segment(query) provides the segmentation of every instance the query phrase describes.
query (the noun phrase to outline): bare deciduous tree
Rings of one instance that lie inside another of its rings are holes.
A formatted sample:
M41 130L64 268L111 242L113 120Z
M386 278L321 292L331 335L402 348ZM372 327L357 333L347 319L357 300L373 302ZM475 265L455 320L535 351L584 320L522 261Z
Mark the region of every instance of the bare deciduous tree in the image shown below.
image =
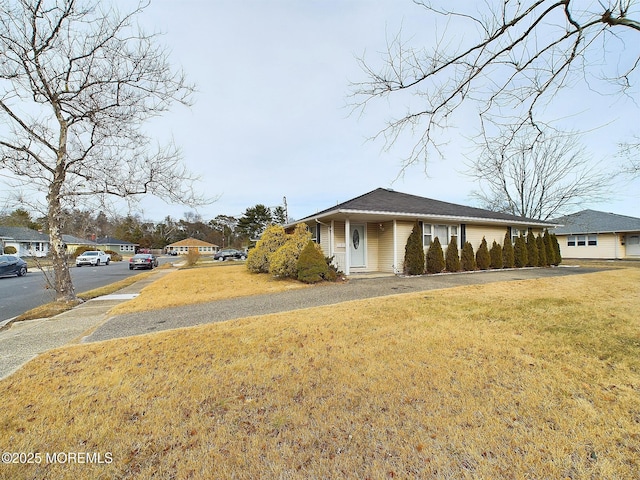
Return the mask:
M522 129L533 128L542 133L552 120L544 116L550 104L576 85L582 85L599 95L625 95L634 103L631 89L637 81L640 69L640 8L635 0L605 0L598 2L582 2L571 0L513 0L477 2L437 2L445 6L434 6L435 2L413 0L427 11L427 19L442 19L434 48L416 47L403 40L402 32L389 39L380 66L374 66L361 57L360 64L367 79L352 84L352 105L355 110L362 110L375 100L392 97L406 106L406 110L390 120L377 136L384 139L387 149L405 134L411 135L415 145L404 160L404 167L424 161L445 142L442 136L464 104L475 107L484 129L506 130L517 134ZM434 24L425 24L426 31ZM464 109L464 114L469 115L470 109ZM584 107L575 105L577 111Z
M514 135L513 133L495 138L487 138L478 155L468 162L470 176L478 180L481 189L472 194L487 208L529 218L545 220L555 217L580 204L606 198L611 186L611 175L600 165L592 163L584 148L579 145L579 136L572 134L546 136L531 128Z
M0 128L0 168L11 173L19 187L46 194L46 207L55 275L56 300L75 300L74 289L66 262L62 234L62 208L80 203L101 203L110 195L130 199L143 194L152 194L169 201L190 205L206 202L192 189L195 178L182 164L179 150L171 143L154 146L152 140L142 128L144 122L165 112L175 103L189 105L194 86L188 83L183 72L173 69L169 61L167 49L157 44L157 34L146 34L134 21L150 2L140 0L131 11L123 14L107 3L94 0L1 0L0 5L0 114L3 124Z

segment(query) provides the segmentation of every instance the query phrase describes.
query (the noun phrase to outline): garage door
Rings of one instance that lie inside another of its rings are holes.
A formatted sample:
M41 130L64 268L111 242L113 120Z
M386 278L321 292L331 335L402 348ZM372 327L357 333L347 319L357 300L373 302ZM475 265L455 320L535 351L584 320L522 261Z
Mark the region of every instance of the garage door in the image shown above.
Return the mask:
M626 256L640 256L640 235L633 234L626 236Z

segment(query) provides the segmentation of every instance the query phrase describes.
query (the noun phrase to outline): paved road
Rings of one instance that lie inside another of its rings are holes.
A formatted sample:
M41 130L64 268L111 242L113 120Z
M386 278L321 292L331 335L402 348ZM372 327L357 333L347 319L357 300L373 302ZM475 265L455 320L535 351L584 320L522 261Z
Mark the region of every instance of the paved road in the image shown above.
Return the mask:
M0 278L0 322L18 316L26 311L54 300L54 291L46 288L47 284L45 277L42 271L32 268L27 275L23 277L9 276ZM110 284L139 273L139 270L129 271L127 262L112 262L107 266L90 267L86 266L79 268L74 267L70 269L76 292L84 292ZM160 257L160 263L174 261L175 257Z
M579 267L581 268L560 267L543 269L521 269L413 277L359 278L353 275L350 281L344 284L324 284L312 288L212 302L203 304L170 308L156 311L122 315L110 319L82 341L90 342L130 336L170 329L228 320L245 317L339 303L345 301L412 292L446 288L472 284L483 284L500 281L523 280L591 273L602 269Z

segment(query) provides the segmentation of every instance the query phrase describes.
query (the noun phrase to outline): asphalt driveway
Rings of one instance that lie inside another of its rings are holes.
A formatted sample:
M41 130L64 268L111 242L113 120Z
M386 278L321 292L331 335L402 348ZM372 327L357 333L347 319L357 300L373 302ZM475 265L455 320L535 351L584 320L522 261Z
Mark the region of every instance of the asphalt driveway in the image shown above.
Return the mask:
M123 337L240 318L340 303L346 301L475 284L577 275L596 272L603 269L584 267L558 267L556 268L532 268L410 277L386 276L376 278L352 276L348 282L343 284L324 284L311 288L283 292L275 294L266 294L146 312L127 314L111 318L83 339L85 343Z

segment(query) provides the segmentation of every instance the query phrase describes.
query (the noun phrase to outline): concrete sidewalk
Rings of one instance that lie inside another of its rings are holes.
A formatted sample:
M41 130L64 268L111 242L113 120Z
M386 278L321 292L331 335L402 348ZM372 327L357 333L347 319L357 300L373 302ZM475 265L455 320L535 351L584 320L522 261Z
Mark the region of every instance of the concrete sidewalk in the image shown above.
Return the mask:
M79 343L88 335L110 318L106 313L114 306L137 296L142 288L158 279L162 275L169 273L174 270L156 270L153 275L120 290L116 294L99 297L88 301L68 311L51 318L47 318L16 322L8 322L0 332L0 379L5 378L29 361L45 351L68 344Z
M586 267L532 268L411 277L385 276L366 276L359 278L354 274L346 284L324 284L309 288L264 295L236 298L207 303L112 317L106 314L112 307L139 293L142 288L174 270L157 270L150 277L118 291L116 295L110 295L90 300L69 311L51 318L19 322L14 323L0 332L0 379L5 378L33 358L47 350L69 344L99 341L252 316L334 304L354 300L398 294L504 281L514 281L592 273L603 269Z

